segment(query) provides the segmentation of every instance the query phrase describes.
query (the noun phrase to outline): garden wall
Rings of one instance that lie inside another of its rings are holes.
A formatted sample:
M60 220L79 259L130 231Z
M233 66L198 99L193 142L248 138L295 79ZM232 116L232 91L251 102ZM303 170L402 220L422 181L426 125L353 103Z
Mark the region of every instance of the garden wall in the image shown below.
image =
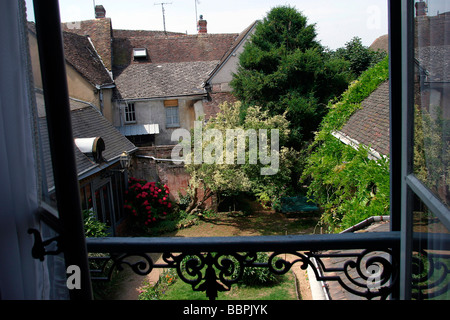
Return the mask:
M171 161L155 160L148 158L143 158L138 156L149 156L158 159L170 160L173 145L166 146L140 147L134 158L130 174L132 176L139 179L143 179L149 182L158 181L168 185L170 192L170 199L173 201L178 202L180 193L185 196L189 184L190 176L186 171L184 165L180 164L175 164ZM213 201L210 199L206 203L206 209L210 209L213 205ZM203 189L198 190L199 198L201 198L203 194Z

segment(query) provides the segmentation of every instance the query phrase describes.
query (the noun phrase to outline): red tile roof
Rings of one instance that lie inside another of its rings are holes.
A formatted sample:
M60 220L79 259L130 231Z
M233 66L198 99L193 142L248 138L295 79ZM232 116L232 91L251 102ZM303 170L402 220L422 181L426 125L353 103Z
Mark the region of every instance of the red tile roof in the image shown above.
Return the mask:
M88 36L91 38L96 50L102 59L106 67L111 71L112 69L112 53L111 49L112 29L111 18L104 18L102 19L87 20L73 23L62 23L62 27L63 31L79 34L78 35Z
M133 63L133 59L132 52L133 48L146 48L149 56L147 63L173 63L184 62L207 61L221 60L224 55L230 48L239 35L237 34L215 34L193 35L184 35L180 34L176 35L170 34L167 36L143 34L138 32L125 34L127 37L118 37L124 35L124 31L118 32L114 31L115 37L113 41L114 67L122 67Z

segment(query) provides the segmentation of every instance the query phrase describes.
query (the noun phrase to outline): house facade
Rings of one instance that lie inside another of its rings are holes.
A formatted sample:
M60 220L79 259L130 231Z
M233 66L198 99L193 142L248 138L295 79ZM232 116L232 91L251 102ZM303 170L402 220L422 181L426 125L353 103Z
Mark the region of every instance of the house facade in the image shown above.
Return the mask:
M115 93L114 108L115 112L114 125L118 127L120 131L129 136L129 132L141 133L141 138L135 136L130 139L140 140L142 145L154 145L159 146L176 144L171 138L172 133L176 128L192 129L195 121L205 117L205 103L211 99L205 87L205 82L227 52L234 43L239 34L213 34L203 33L196 35L172 34L163 34L156 32L114 30L113 50L114 54L114 75L117 87ZM156 136L148 136L148 132L144 128L152 125L155 129L149 133ZM147 134L147 142L142 136Z
M225 101L234 102L229 83L237 69L239 55L252 32L257 22L253 23L240 34L208 34L206 20L201 19L202 27L196 35L172 32L137 30L127 30L113 29L111 19L107 17L105 8L100 5L95 8L95 19L91 20L63 23L61 28L65 31L89 38L106 68L112 75L114 82L113 95L105 97L109 102L112 97L112 105L105 107L104 116L137 146L160 146L176 144L170 139L175 128L191 129L195 120L208 119L217 113L219 105Z
M123 196L127 183L127 174L120 165L120 157L125 152L130 158L138 149L112 125L112 106L113 90L115 86L111 73L98 53L95 46L89 36L63 31L62 36L65 58L65 65L67 85L70 101L71 119L75 145L75 153L82 208L94 216L100 221L106 223L109 235L117 235L118 228L124 218L123 203ZM40 140L43 146L42 151L43 170L45 175L42 191L49 203L56 207L55 198L55 189L50 152L45 105L36 30L34 23L28 22L28 36L30 56L35 94Z
M81 209L107 225L107 233L113 236L120 235L120 226L125 217L123 208L124 202L123 197L127 187L128 174L126 168L122 167L121 161L126 155L131 161L131 157L138 149L106 120L94 105L77 99L70 98L70 112L74 145L74 150L80 191ZM36 102L38 113L39 136L42 146L42 157L44 177L43 178L43 195L52 206L57 207L52 165L44 98L41 90L36 89Z

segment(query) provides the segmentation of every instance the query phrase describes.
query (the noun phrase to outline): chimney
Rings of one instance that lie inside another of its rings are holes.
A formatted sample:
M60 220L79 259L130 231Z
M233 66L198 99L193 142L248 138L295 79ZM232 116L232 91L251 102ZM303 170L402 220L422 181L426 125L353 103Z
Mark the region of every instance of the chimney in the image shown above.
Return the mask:
M106 14L106 10L105 9L103 6L104 5L96 5L95 8L95 18L98 19L105 18Z
M206 34L207 32L207 21L203 19L203 15L200 15L200 19L197 24L198 34Z
M426 16L428 11L428 8L427 3L423 2L423 0L420 0L420 2L418 2L415 4L416 10L416 15L417 17L422 16Z

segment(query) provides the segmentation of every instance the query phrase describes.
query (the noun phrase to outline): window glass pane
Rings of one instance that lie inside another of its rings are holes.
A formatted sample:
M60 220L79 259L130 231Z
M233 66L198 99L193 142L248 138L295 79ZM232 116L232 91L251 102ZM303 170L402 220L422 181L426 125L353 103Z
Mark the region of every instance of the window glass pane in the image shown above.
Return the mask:
M95 197L97 213L97 217L100 222L105 222L103 211L102 198L101 193L101 189L97 189L95 192Z
M92 198L90 184L89 184L80 189L80 194L82 210L92 210Z
M415 111L414 172L419 179L437 196L448 206L450 202L450 74L450 1L434 0L427 1L416 1L415 34Z
M105 222L108 226L112 226L112 213L111 198L109 184L102 186L102 193L104 210Z
M166 125L169 126L175 126L179 125L178 108L179 107L167 107L165 108L166 112Z
M414 247L412 265L413 276L412 297L415 299L425 300L432 299L441 299L446 300L450 299L450 232L446 228L416 196L415 203L413 224L414 240Z
M125 118L126 122L135 122L136 120L135 111L135 107L134 103L129 103L131 104L127 104L125 108Z

